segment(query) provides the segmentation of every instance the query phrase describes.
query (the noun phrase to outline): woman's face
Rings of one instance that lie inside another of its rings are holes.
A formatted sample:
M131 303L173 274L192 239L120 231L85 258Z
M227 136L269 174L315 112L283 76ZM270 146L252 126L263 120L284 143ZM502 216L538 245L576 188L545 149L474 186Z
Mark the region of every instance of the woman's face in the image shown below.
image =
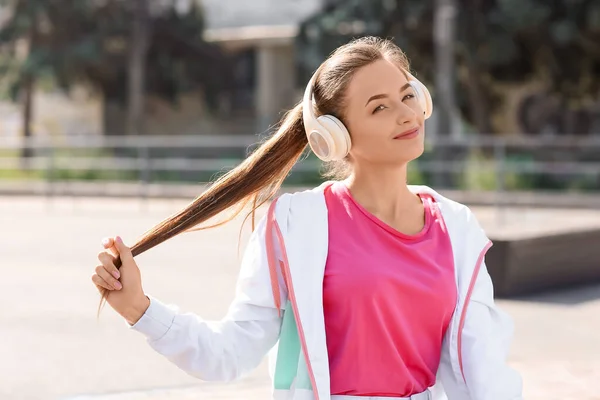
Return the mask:
M424 112L419 103L414 90L408 83L406 75L393 63L385 59L377 61L358 70L352 78L348 86L346 97L345 122L351 137L350 159L354 163L382 164L382 166L393 166L405 164L421 155L424 150Z

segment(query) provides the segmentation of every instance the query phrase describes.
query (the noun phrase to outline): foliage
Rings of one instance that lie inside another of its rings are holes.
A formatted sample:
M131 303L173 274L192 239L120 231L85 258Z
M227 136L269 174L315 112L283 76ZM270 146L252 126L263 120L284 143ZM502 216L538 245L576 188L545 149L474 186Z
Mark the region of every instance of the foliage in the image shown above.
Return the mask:
M455 0L456 8L457 102L465 120L475 125L479 131L505 132L517 129L530 133L537 133L550 128L556 131L570 133L588 133L600 120L598 109L600 86L600 2L592 0ZM298 41L303 81L334 48L352 38L372 34L393 37L408 55L419 78L430 86L435 96L433 84L435 60L434 47L434 26L436 1L432 0L337 0L328 9L303 23ZM532 81L538 84L530 91L515 91L512 85L521 86ZM518 102L518 111L507 110L507 103Z
M6 19L0 29L0 73L6 93L15 100L27 74L37 78L51 77L62 88L67 89L80 81L90 84L104 94L107 99L124 103L126 95L126 85L133 2L122 0L0 0ZM164 3L155 1L151 9L149 52L147 63L146 92L174 101L179 93L203 87L212 101L220 90L226 90L231 80L231 67L227 57L216 47L204 41L202 35L204 25L201 9L193 1L189 9L182 13L172 2L166 6L159 6Z

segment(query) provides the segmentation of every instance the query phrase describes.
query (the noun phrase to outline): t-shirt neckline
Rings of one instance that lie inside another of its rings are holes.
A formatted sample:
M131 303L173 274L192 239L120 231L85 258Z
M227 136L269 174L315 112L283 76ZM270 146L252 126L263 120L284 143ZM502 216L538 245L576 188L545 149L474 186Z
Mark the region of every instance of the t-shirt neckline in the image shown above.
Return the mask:
M354 199L349 189L344 182L339 181L332 184L339 185L343 195L349 199L362 213L378 225L387 231L396 236L404 239L411 240L419 239L427 233L431 225L432 221L431 204L432 200L429 195L420 193L415 193L421 200L425 209L425 222L423 228L418 233L410 235L402 232L389 225L370 212Z

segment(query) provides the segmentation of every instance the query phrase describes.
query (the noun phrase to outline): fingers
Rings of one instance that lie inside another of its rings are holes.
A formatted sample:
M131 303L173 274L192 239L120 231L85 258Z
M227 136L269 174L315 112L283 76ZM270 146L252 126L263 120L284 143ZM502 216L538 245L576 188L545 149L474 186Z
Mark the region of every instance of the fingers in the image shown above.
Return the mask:
M134 262L131 249L124 244L121 238L118 236L114 238L104 238L102 241L103 248L107 249L98 254L98 260L103 264L96 267L95 273L92 277L92 281L101 292L103 288L112 291L122 289L122 285L119 281L121 275L119 270L114 264L119 257L122 265L128 262Z
M102 239L102 243L103 247L109 251L114 257L118 257L118 252L115 246L115 243L113 238L109 237Z
M106 251L98 253L98 260L104 265L106 270L116 279L120 279L120 273L118 269L115 264L117 257L112 255Z
M92 275L92 282L96 285L99 290L102 288L112 291L115 290L111 285L107 283L104 279L97 274L93 274L95 275Z
M105 282L112 286L113 289L119 290L122 288L121 283L117 280L120 275L114 264L114 259L111 255L106 252L101 252L98 256L98 258L103 264L96 267L96 274L102 278Z
M116 236L114 243L116 248L119 253L119 254L122 264L134 262L132 253L130 248L124 244L120 236Z

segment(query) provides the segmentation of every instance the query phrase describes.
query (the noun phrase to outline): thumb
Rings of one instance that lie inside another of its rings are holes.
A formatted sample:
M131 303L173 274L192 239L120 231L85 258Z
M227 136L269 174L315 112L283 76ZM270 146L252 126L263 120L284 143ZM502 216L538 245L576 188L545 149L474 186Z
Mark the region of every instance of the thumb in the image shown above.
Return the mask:
M109 249L113 246L114 242L113 238L107 237L102 239L102 244L105 249Z
M132 253L130 248L126 245L125 244L120 236L116 236L115 238L114 245L118 251L119 253L122 265L125 265L126 263L130 263L134 262Z

